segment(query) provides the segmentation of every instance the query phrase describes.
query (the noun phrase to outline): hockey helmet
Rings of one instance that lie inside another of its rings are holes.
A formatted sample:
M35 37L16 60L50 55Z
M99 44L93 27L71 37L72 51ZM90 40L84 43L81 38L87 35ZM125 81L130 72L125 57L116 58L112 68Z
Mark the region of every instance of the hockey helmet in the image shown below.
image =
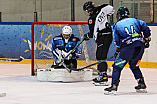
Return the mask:
M126 16L130 15L129 11L127 7L120 7L117 12L117 19L120 17L124 18L122 17L128 17Z
M83 6L83 10L88 12L92 11L95 7L94 8L94 3L91 1L86 2Z
M64 38L70 38L70 37L72 33L72 28L69 26L64 26L62 30L62 34Z

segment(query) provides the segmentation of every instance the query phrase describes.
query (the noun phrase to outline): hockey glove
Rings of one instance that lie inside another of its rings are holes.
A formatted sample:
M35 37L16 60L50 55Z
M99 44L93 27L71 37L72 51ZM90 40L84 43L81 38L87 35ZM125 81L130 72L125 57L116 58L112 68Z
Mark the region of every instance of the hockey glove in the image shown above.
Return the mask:
M84 34L84 40L89 40L90 38L90 33L89 32L86 34Z
M152 40L151 39L150 37L146 38L143 39L145 39L144 46L145 44L145 48L149 48L150 44L148 43Z
M68 52L64 52L66 51L62 50L62 57L64 58L70 53ZM68 60L72 58L72 54L70 54L66 59Z
M121 48L116 48L115 55L114 53L115 59L119 53L120 49Z

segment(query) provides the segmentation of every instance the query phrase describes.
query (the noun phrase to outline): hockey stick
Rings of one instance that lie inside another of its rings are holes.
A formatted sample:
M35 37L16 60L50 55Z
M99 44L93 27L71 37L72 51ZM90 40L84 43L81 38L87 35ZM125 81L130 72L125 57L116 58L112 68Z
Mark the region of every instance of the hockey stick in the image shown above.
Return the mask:
M3 59L0 59L0 61L4 61L11 62L20 62L24 59L21 55L20 58L16 60Z
M89 65L82 68L76 69L71 69L74 71L79 71L89 67L100 63L104 62L113 58L115 58L115 56L111 56L113 57L110 57L104 60L99 61L95 63Z
M72 70L68 68L64 62L63 61L63 65L66 70L67 70L70 74Z
M70 54L74 52L79 45L84 41L84 37L83 40L77 45L73 48L65 58L60 61L62 62L60 62L56 65L55 66L51 66L51 68L56 68L57 67L64 62L64 61ZM68 70L68 72L69 72L69 71Z

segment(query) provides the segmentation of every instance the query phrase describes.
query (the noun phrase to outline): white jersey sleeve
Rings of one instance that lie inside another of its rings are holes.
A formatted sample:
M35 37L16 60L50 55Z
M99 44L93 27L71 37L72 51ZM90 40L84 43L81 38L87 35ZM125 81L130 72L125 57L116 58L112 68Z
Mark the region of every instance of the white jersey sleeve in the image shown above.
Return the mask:
M104 7L103 7L97 16L95 22L94 31L94 35L95 41L97 39L97 35L98 31L97 30L101 31L102 30L106 28L106 23L108 23L108 17L106 16L112 15L114 12L115 11L113 7L109 5L108 5Z
M109 5L105 7L104 6L104 11L105 11L107 15L111 15L115 12L114 8L110 5ZM102 9L103 9L103 8L102 7Z

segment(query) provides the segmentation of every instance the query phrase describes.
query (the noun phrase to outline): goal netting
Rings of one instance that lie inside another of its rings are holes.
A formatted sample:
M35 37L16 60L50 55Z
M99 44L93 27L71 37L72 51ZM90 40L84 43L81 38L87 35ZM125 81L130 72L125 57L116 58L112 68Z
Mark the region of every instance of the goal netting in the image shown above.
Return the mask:
M31 42L32 53L31 55L32 61L31 66L32 64L32 74L33 76L37 69L49 69L53 63L53 56L51 51L52 47L51 42L54 36L55 37L57 35L62 33L62 28L67 25L72 27L72 34L73 34L77 37L78 37L82 40L83 37L85 33L89 32L89 28L87 22L35 22L32 24L32 28L31 33L32 31ZM82 54L77 60L78 68L80 68L88 65L96 61L95 57L95 53L96 47L93 39L92 39L88 41L85 41L82 43L83 47Z

